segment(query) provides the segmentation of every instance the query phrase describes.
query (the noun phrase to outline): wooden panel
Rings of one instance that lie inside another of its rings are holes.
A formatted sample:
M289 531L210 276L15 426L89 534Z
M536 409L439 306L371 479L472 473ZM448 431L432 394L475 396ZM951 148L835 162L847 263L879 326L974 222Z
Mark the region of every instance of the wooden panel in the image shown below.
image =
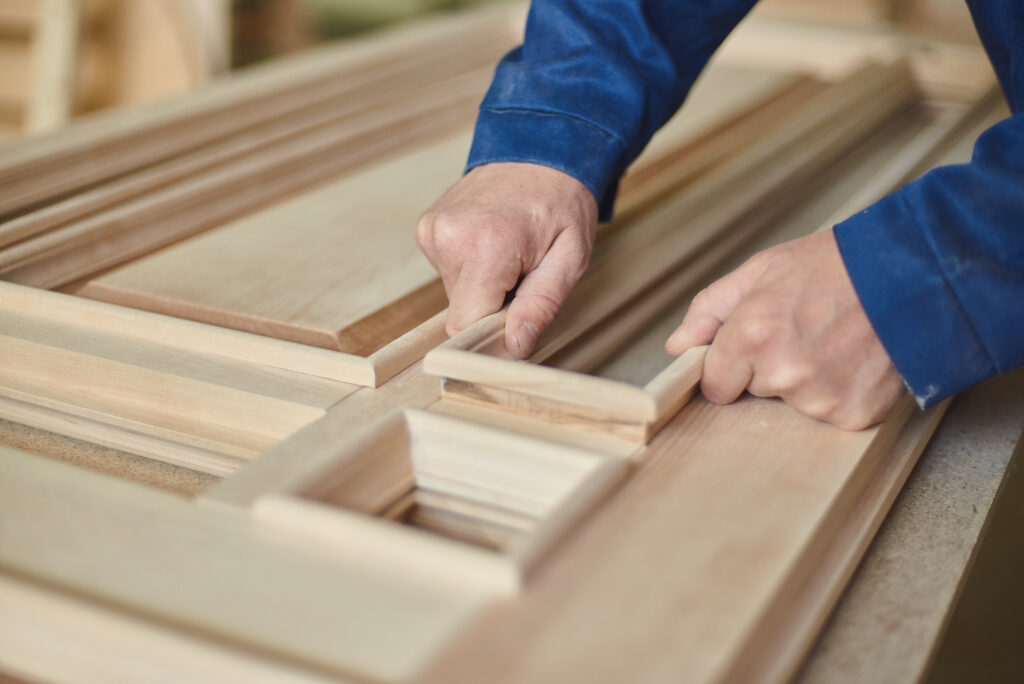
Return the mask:
M432 413L405 409L380 422L353 439L310 483L286 495L272 494L261 499L254 508L255 517L360 558L439 577L441 581L471 584L506 596L520 590L525 579L551 547L626 473L626 461Z
M8 449L0 449L0 572L19 575L161 625L203 636L206 643L276 660L289 669L310 668L336 676L388 681L408 679L486 600L468 587L411 581L379 566L349 561L283 536L244 517L200 508L176 496ZM57 662L72 656L46 649Z
M206 355L124 335L51 320L43 316L6 311L0 323L0 396L22 404L31 404L54 412L55 424L39 426L61 431L63 413L188 446L183 452L164 455L165 460L223 475L236 467L239 459L250 458L323 415L326 409L356 390L355 386L282 370L243 363L224 356ZM191 457L195 448L211 456L192 463ZM39 425L39 413L31 423Z
M780 402L747 397L728 407L716 407L700 399L685 408L646 450L637 473L579 534L568 541L518 602L494 607L469 627L421 682L544 682L568 678L597 682L640 681L784 681L798 662L808 632L773 630L784 617L820 623L884 511L945 406L924 417L915 413L908 399L883 427L859 433L844 432L802 416ZM912 444L890 471L887 456L911 413ZM763 665L777 659L770 669L746 668L750 662Z
M96 279L78 290L78 294L157 312L366 356L444 308L446 299L433 269L412 240L412 226L421 211L457 178L469 146L469 134L460 134L354 175L225 226Z

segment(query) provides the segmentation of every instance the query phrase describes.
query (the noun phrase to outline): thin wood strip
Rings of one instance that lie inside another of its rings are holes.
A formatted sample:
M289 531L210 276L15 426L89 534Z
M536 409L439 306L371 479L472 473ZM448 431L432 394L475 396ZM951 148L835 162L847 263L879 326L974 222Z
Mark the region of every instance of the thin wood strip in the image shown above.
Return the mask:
M9 193L0 214L5 214L50 195L67 193L76 186L50 186L50 190L40 190L40 183L51 170L76 172L95 164L101 153L107 165L101 176L92 175L95 182L199 147L225 135L237 133L247 122L256 123L302 109L306 104L290 95L300 91L361 82L376 84L387 81L391 73L433 60L430 54L467 52L476 49L499 49L513 42L512 17L522 12L520 8L501 7L399 29L384 35L358 39L344 47L279 61L232 79L216 82L191 96L150 107L108 115L73 126L59 135L7 146L0 161L0 179ZM13 182L21 183L35 197L17 196Z
M23 275L61 255L114 234L160 220L182 220L182 211L216 201L231 210L211 213L219 222L234 213L256 208L308 184L330 178L330 174L346 169L432 135L440 136L470 119L483 82L481 74L474 74L457 92L435 93L420 106L383 113L374 111L347 118L334 125L207 172L125 203L112 210L25 241L0 251L0 271L8 280L52 288L52 282L39 282ZM177 238L216 224L212 219L199 220L185 228L170 229ZM107 257L103 266L112 265Z
M37 397L31 397L31 403L0 396L0 415L9 420L25 425L164 462L219 476L226 476L235 472L246 462L257 456L258 452L249 452L236 455L225 453L228 449L206 449L179 441L175 437L160 437L110 423L105 415L102 420L92 420L81 416L79 407L73 407L75 414L40 405Z
M230 358L359 385L373 386L376 381L374 370L370 362L363 358L200 323L10 283L0 282L0 311L46 317L72 325L81 326L118 334L133 339L164 344L180 349Z
M660 407L651 396L625 383L597 383L578 393L569 390L585 376L546 369L543 377L538 373L533 377L522 364L499 358L503 337L499 334L504 324L501 313L466 331L464 340L458 337L427 354L424 363L425 371L458 380L499 388L517 394L526 393L548 400L565 402L619 416L623 421L641 420L657 425L669 416L656 410L681 406L692 393L696 380L686 387L666 380L664 385L655 382L655 389L679 389L679 396L659 395ZM637 294L666 272L674 261L693 256L709 238L768 196L778 195L781 189L764 179L753 189L738 185L752 170L742 165L742 156L730 174L720 174L733 182L706 185L702 196L697 190L687 196L699 195L698 206L723 188L740 188L741 199L732 194L727 204L712 207L714 212L725 206L725 220L706 219L701 224L707 234L689 244L669 234L680 247L670 248L657 239L637 239L617 250L607 250L598 264L585 274L570 300L574 302L608 299L587 291L595 283L607 293L614 273L628 271L631 264L644 263L643 275L634 278L630 288L614 287L615 294L627 298ZM868 111L851 110L856 101L847 96L829 99L831 117L844 113L833 107L837 101L847 108L844 122L832 121L823 135L819 129L830 119L814 109L809 117L812 127L826 143L811 147L811 152L796 151L789 160L779 154L796 141L785 138L783 148L775 138L750 153L757 163L766 163L765 150L769 150L778 184L791 186L829 162L829 155L839 153L877 123L903 106L911 94L906 85L906 64L868 71L844 84L861 99L873 96L872 88L881 87L884 93L894 90L903 97L887 97ZM541 361L600 320L593 306L587 308L590 319L569 319L568 334L555 328L554 341L543 341L531 361ZM806 144L807 132L798 123L790 127L787 138L801 139ZM487 356L481 353L481 340L493 340L499 356ZM670 222L658 212L654 213L663 223L653 225L654 231L679 224L678 216ZM622 405L621 396L636 396L634 408ZM784 201L769 204L776 211L783 209ZM639 396L647 400L641 410ZM885 77L894 80L894 85L886 84ZM475 351L461 351L474 346Z
M487 592L495 596L513 596L521 587L521 576L510 559L498 553L437 535L426 535L422 532L390 521L352 513L340 508L308 500L272 494L260 499L252 509L252 516L262 524L317 544L326 554L356 561L372 558L374 565L415 568L421 573L421 581L432 581L449 588Z
M808 549L807 556L814 552L818 556L814 563L807 562L808 569L791 578L792 591L780 593L758 630L743 647L725 679L731 681L753 681L786 682L792 678L815 640L907 479L951 404L950 398L926 411L914 413L889 450L871 452L874 469L866 483L850 495L851 504L834 530L819 532L819 548Z
M467 79L482 93L485 86L485 74L481 71L451 78L424 86L412 87L371 100L346 98L339 104L302 111L287 119L269 124L104 184L0 224L0 247L4 247L55 228L177 182L187 181L189 177L241 159L247 156L331 126L366 111L378 112L385 108L401 104L403 109L414 109L437 98L437 91L465 92ZM421 83L423 79L416 79L409 86Z
M604 410L619 415L624 419L653 420L657 417L657 404L640 388L598 377L579 374L568 374L559 370L522 361L502 360L501 366L495 366L493 358L479 353L462 351L440 347L428 353L424 361L424 372L451 379L469 381L485 385L496 385L513 391L524 392L557 402L565 402Z
M200 508L180 497L48 459L4 449L0 459L0 572L22 576L188 633L344 678L379 681L408 680L452 633L483 606L488 597L465 586L448 588L442 582L412 581L388 568L367 564L361 559L345 560L237 514Z

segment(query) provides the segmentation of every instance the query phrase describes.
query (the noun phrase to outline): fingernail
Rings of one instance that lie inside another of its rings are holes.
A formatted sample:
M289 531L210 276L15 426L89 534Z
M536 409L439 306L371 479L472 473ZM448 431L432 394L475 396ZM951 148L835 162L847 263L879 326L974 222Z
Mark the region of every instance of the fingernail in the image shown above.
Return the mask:
M518 328L516 334L516 339L518 346L518 356L525 359L532 351L539 335L539 330L532 323L524 322Z

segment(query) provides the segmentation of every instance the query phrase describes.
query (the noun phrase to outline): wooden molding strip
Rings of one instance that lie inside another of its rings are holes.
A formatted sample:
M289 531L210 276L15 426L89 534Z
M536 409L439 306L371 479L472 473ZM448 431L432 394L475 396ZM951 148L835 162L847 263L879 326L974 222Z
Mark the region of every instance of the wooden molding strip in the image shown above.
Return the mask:
M470 45L483 50L510 47L515 40L516 26L524 13L522 5L515 4L442 18L347 42L343 45L279 60L229 79L215 80L196 93L152 106L97 116L73 125L55 135L7 145L0 157L0 181L5 191L0 198L0 215L10 214L46 200L113 177L192 150L251 126L304 109L307 103L295 95L327 89L337 94L349 88L349 84L377 86L398 72L421 63L428 65L440 54L465 52Z
M359 385L374 386L377 380L373 365L368 359L285 341L73 296L0 281L0 311L46 317L76 326L82 326L135 339L174 346L180 349L223 357Z
M643 231L658 232L678 227L680 210L655 211L640 220L640 225L624 231L621 240L633 239L618 249L608 248L585 275L551 331L545 333L532 360L535 364L554 354L625 301L637 296L682 261L691 260L685 276L667 278L668 289L678 291L715 266L717 261L695 258L716 233L728 235L729 226L754 209L762 222L772 214L761 203L764 198L796 195L796 188L882 120L903 108L913 95L905 62L869 69L829 89L781 133L763 142L715 173L703 185L688 192L680 205L684 210L696 207L704 239L668 234L668 238L642 239ZM645 442L693 395L701 374L705 349L693 350L669 366L645 388L503 358L504 316L503 312L482 321L429 353L424 360L424 371L445 378L444 396L498 407L560 423L568 423ZM609 289L615 273L636 273L635 263L644 263L644 270L626 287ZM603 312L591 304L600 298L587 290L595 283L604 290L607 309ZM758 184L744 184L749 175L760 175ZM776 212L784 208L785 202L771 202ZM728 200L716 203L714 199L728 193ZM700 208L709 208L711 217L701 215ZM878 103L879 91L886 96Z

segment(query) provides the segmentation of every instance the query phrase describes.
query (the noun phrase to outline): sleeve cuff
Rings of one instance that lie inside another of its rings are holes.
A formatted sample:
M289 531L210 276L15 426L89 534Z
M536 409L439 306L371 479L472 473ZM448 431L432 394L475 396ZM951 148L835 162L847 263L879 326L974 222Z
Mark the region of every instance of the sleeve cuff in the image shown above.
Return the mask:
M996 367L927 240L907 206L902 194L898 192L836 226L834 235L851 280L870 321L899 373L921 407L926 407L997 373Z
M582 119L568 115L530 110L481 108L477 121L475 133L465 172L481 165L499 162L518 162L538 164L560 171L575 178L588 188L598 202L601 221L610 219L620 176L625 166L626 148L620 141L602 128Z

